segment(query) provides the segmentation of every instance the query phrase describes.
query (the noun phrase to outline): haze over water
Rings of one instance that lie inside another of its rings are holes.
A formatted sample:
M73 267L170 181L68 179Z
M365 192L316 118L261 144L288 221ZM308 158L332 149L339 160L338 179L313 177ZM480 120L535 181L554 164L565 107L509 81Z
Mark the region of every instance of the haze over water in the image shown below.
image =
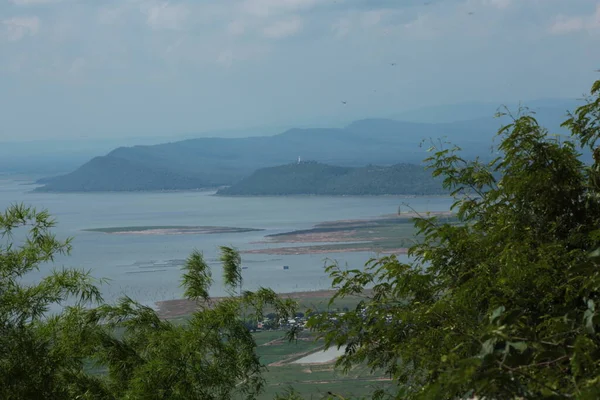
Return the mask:
M60 239L73 237L73 251L70 257L57 257L55 265L92 269L94 277L111 279L110 283L102 287L105 300L112 301L123 293L145 304L182 297L180 265L193 249L201 250L212 267L215 284L210 293L215 296L222 295L220 266L216 258L219 245L232 245L241 250L286 246L290 244L255 244L269 234L309 228L320 222L347 219L364 218L396 213L401 203L407 203L419 212L449 210L452 200L445 197L406 197L394 196L370 197L218 197L209 192L131 193L85 193L78 194L30 193L34 187L9 176L0 176L0 210L19 202L41 209L46 208L56 219L58 224L54 231ZM336 260L353 268L360 268L375 253L358 252L350 253L287 255L243 254L244 288L251 290L261 286L269 287L281 293L325 289L330 288L330 282L324 271L324 263L327 258ZM162 226L167 225L220 226L265 229L257 232L199 235L113 235L96 232L83 232L82 229L133 226ZM37 280L48 272L47 265L38 273L32 273L27 279ZM283 265L288 265L290 270L283 270Z

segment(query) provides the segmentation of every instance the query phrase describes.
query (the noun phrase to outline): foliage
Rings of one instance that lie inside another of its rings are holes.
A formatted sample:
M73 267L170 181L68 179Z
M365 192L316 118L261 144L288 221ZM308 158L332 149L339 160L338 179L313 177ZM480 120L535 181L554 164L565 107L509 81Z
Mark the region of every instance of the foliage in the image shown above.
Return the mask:
M49 318L45 317L52 304L62 303L70 299L80 305L102 300L100 294L88 272L56 269L38 283L30 285L22 282L24 275L39 269L40 264L52 262L56 254L68 254L71 248L70 241L60 241L49 230L56 224L45 211L38 212L22 205L13 205L0 215L0 231L3 241L0 245L0 399L29 399L34 398L55 399L70 398L79 385L90 384L94 379L81 377L82 361L70 342L69 332L62 332L68 321L67 315L60 315Z
M403 263L393 256L372 260L364 270L343 270L336 265L327 268L337 289L336 298L352 295L364 295L365 288L372 287L372 293L351 312L335 320L323 315L313 317L308 324L323 335L329 346L347 346L345 354L336 364L346 370L363 363L389 374L399 386L398 398L417 399L451 399L473 397L496 399L558 399L562 398L597 399L600 394L600 251L595 251L600 244L600 159L597 141L600 137L600 81L594 84L588 104L578 109L565 124L572 134L568 141L553 137L530 115L519 115L499 131L499 158L487 163L460 158L458 148L432 148L433 156L427 160L434 175L443 177L445 185L456 199L454 207L461 224L444 223L434 218L416 218L415 223L425 240L409 250L414 262ZM596 156L592 166L584 165L576 149L578 145L593 151Z
M412 164L399 164L387 167L369 165L365 167L355 168L334 166L313 162L303 162L298 164L291 164L261 169L231 187L220 189L217 194L224 195L297 195L301 194L324 195L373 195L400 194L423 195L444 193L441 182L433 178L423 167Z
M71 242L57 240L50 232L54 222L46 211L39 212L17 204L0 216L0 231L7 242L0 249L0 398L5 399L227 399L242 396L251 399L263 390L262 365L255 351L256 344L241 314L254 321L262 318L263 309L267 307L282 319L296 315L295 302L281 299L271 290L262 288L254 292L246 291L240 296L216 300L210 298L209 291L212 280L209 268L200 252L194 251L186 261L183 284L187 298L198 301L198 308L186 325L177 325L161 319L154 310L126 297L113 304L103 303L99 291L88 273L75 270L56 270L36 284L24 284L21 279L29 272L53 261L55 254L68 254ZM240 265L240 255L232 248L222 248L224 262L234 268ZM226 283L233 287L241 282L241 276L234 273ZM63 306L62 310L52 315L47 312L53 307ZM90 365L97 370L105 370L106 374L90 373Z
M223 265L223 277L225 285L231 290L239 286L239 294L242 295L242 272L241 259L239 253L234 248L225 246L220 246L221 255L220 256L220 260Z

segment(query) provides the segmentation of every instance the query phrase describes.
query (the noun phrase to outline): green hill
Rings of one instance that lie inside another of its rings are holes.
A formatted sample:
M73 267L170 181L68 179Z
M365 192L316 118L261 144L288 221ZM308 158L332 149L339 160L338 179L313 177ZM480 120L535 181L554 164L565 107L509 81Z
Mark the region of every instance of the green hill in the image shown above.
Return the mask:
M45 185L35 190L60 192L79 191L185 190L235 185L258 169L280 165L294 161L300 156L304 159L316 160L320 163L345 167L363 167L369 164L390 165L399 162L418 164L428 155L420 145L423 140L444 138L461 146L465 157L483 156L491 158L489 146L490 141L501 125L507 121L489 117L449 123L423 123L399 121L384 119L367 119L356 121L344 128L336 129L326 128L292 129L277 135L240 138L201 138L161 144L117 148L104 156L95 158L68 174L38 182ZM339 183L347 190L349 183ZM332 186L328 191L336 191ZM375 189L363 189L369 192Z
M136 164L129 160L115 157L96 157L66 177L69 179L61 178L46 179L42 181L46 184L44 188L59 192L114 191L163 190L197 189L210 186L211 181L206 178L182 174L169 170L142 164Z
M219 190L217 194L222 195L371 195L431 195L444 193L440 181L431 177L431 173L420 166L412 164L398 164L386 167L370 165L366 167L357 168L332 166L315 162L302 162L299 163L261 169L234 185Z

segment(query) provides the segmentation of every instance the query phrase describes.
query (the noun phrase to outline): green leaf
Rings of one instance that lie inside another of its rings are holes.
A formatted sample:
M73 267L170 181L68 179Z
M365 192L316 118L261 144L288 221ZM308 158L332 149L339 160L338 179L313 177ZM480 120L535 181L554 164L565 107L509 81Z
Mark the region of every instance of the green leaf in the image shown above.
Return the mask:
M508 345L513 348L522 353L523 352L526 350L527 350L528 346L526 342L508 342Z
M494 310L490 316L490 322L493 322L501 316L505 311L505 307L504 306L500 306L495 309Z

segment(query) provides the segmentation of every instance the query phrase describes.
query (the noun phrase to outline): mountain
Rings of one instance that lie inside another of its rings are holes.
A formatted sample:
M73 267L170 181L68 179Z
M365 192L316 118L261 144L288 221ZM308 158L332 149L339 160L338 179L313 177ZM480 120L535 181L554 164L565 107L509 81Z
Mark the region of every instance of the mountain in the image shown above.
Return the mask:
M46 184L37 191L115 191L197 189L233 185L249 175L257 169L285 164L295 161L299 157L342 167L361 167L369 164L392 165L399 162L417 164L427 157L426 149L429 145L421 147L420 142L443 137L461 147L466 158L481 156L491 159L490 148L494 134L508 118L500 119L487 117L470 120L435 124L381 119L367 119L356 121L343 128L325 128L291 129L277 135L240 138L200 138L155 145L120 147L103 156L94 158L71 173L40 182ZM550 127L556 127L559 123L557 118L549 118Z
M137 164L129 160L116 157L96 157L69 175L67 179L54 178L37 181L51 187L53 191L76 191L80 192L91 191L128 191L151 190L170 190L193 189L207 185L210 181L197 176L190 176L151 166Z
M235 129L190 133L175 133L168 137L128 136L98 139L99 138L81 138L46 140L39 139L35 140L11 141L0 142L0 172L15 174L57 175L69 173L94 157L103 155L118 147L124 146L147 145L154 145L164 143L175 138L181 141L201 137L208 138L218 136L218 137L241 138L251 136L275 135L283 130L281 127L266 127L251 127L243 129Z
M72 171L94 157L104 154L119 146L139 144L156 144L165 142L166 138L139 137L133 138L123 138L93 139L70 139L0 142L0 171L21 174L38 174L42 175L63 174Z
M431 173L421 166L410 164L398 164L391 166L375 166L371 165L357 168L333 166L315 162L302 162L298 163L260 169L231 187L220 189L216 194L221 195L265 196L272 195L423 195L439 194L444 193L440 180L431 177Z

